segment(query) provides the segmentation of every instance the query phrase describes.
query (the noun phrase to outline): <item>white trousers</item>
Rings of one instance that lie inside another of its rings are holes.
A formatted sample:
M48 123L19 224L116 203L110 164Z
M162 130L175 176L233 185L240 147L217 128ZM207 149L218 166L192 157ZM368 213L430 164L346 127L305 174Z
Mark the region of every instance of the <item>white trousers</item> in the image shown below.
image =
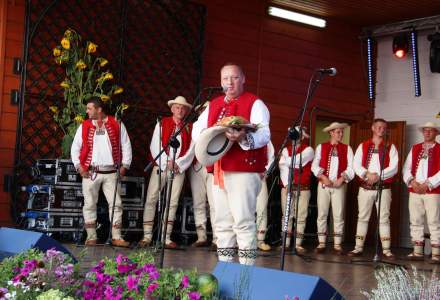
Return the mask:
M113 173L109 174L98 174L94 180L87 178L82 178L82 185L84 200L83 213L85 226L87 233L87 239L96 239L96 237L97 201L98 203L99 193L101 186L109 207L109 218L111 218L112 213L113 201L117 178L117 173ZM123 212L120 194L120 186L118 186L116 194L112 232L112 239L121 239L122 213Z
M430 234L431 244L436 245L440 245L440 194L419 194L411 192L409 196L409 204L410 226L411 237L414 243L415 242L423 243L424 239L424 230L425 214L427 218L427 223Z
M301 246L304 237L304 233L308 211L308 206L311 194L309 190L302 190L299 195L298 212L298 217L296 235L296 245ZM292 194L290 214L288 221L288 232L286 242L286 246L289 248L292 234L293 218L295 216L296 202L296 190ZM286 207L287 197L287 187L283 187L281 193L282 219L281 221L283 226Z
M327 222L330 206L331 204L334 227L334 245L341 245L344 229L345 207L345 201L347 184L344 184L338 188L332 188L327 187L323 188L321 183L318 184L317 199L318 214L317 221L317 227L319 243L324 244L326 243L327 231Z
M365 239L368 229L368 224L374 204L378 210L378 204L376 201L378 190L368 190L361 187L360 186L358 196L358 208L359 210L356 237L356 244L355 249L361 251L363 250ZM380 217L379 224L379 233L381 240L383 250L389 250L391 245L390 220L389 221L391 204L392 198L391 189L383 189L381 197Z
M236 251L235 247L238 245L238 249L239 262L242 264L254 264L256 257L256 226L255 222L256 204L256 199L261 187L261 181L259 173L231 172L224 172L224 190L217 185L213 185L213 200L215 208L215 225L217 236L218 255L220 261L233 261Z
M213 234L213 243L216 243L217 237L216 239L215 229L213 224L214 216L214 206L212 202L212 185L213 175L207 172L206 168L202 166L198 162L189 168L189 175L192 194L193 204L193 208L194 216L198 238L198 241L207 241L206 225L207 226L206 206L207 200L209 205L209 210L211 222L211 226Z
M265 239L268 219L267 215L268 197L269 199L268 190L266 179L262 180L261 190L257 197L256 210L257 218L256 216L257 232L257 240L260 241L264 241Z
M166 182L168 172L162 172L161 181L161 188L158 183L159 176L158 172L159 170L158 166L154 166L150 177L143 217L144 239L152 241L153 228L157 202L158 200L159 190L163 188ZM183 173L175 174L172 186L167 228L166 237L166 243L170 243L171 239L170 238L172 231L179 199L185 177ZM165 189L162 193L166 193Z

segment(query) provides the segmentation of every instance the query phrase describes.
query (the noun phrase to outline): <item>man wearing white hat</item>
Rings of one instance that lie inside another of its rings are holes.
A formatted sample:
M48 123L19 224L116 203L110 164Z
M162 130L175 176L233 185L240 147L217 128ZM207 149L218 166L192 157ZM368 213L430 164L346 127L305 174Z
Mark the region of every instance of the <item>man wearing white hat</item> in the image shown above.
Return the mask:
M391 185L398 170L398 153L395 145L384 141L387 133L387 122L383 119L375 119L372 124L372 128L373 135L372 139L365 141L359 145L355 153L353 164L354 171L361 181L358 196L358 211L359 209L356 237L356 242L355 249L347 254L350 256L362 256L365 239L368 229L368 224L374 204L380 210L379 233L382 245L382 252L385 258L393 259L394 256L390 249L391 243L390 221L389 219L392 196L391 191ZM382 188L380 209L376 200L378 196L378 190ZM382 187L379 187L380 175L382 175Z
M221 84L225 91L225 96L216 97L200 116L193 129L193 139L196 143L196 156L202 164L209 165L208 172L214 172L213 199L215 207L215 219L214 224L217 235L218 255L220 261L233 261L238 248L239 261L243 264L254 264L256 257L256 225L255 221L256 199L261 187L261 181L260 174L264 172L267 159L265 147L270 140L269 118L269 111L263 102L255 95L244 91L245 76L240 66L229 62L221 68ZM219 151L210 151L209 143L211 138L223 144ZM251 126L247 124L242 124L244 119L258 125L253 133L246 129ZM215 161L201 160L203 155L221 159ZM216 126L217 122L226 119L231 122L222 126ZM236 127L238 120L241 125ZM222 153L223 157L217 154ZM233 129L230 125L235 125Z
M424 256L424 229L425 213L427 218L427 223L430 233L432 252L432 261L436 263L440 263L440 144L436 142L436 136L440 134L440 127L436 124L432 122L428 122L418 127L423 135L424 141L413 146L406 159L403 170L403 178L409 189L409 200L410 230L414 248L413 252L407 256L412 260L423 260Z
M257 197L256 210L257 218L256 216L257 230L257 248L263 251L267 251L271 250L271 246L266 243L265 242L267 227L268 218L267 215L267 209L269 197L266 174L264 173L260 176L262 176L262 185L261 190ZM275 152L272 142L267 143L267 156L268 162L265 168L267 172L267 170L271 165L274 159Z
M292 232L293 218L295 214L297 194L296 194L298 182L300 185L300 191L298 207L298 217L296 233L296 251L300 254L304 254L306 251L302 244L304 236L304 232L308 213L308 206L311 194L310 190L311 166L314 156L314 150L303 140L310 137L302 128L302 142L297 146L295 159L292 200L290 213L288 223L288 229L286 241L286 248L290 247ZM284 218L287 199L287 192L289 169L293 155L292 145L290 144L282 150L282 152L279 163L280 175L282 186L281 196L282 222L284 222ZM299 131L299 127L295 128Z
M331 204L334 224L334 251L340 255L344 253L341 245L344 228L345 208L345 203L347 183L354 178L354 173L352 165L353 161L353 153L352 148L342 142L344 130L349 124L334 122L322 130L330 134L330 140L317 146L315 153L315 157L312 164L312 171L319 181L317 195L318 216L317 221L318 236L319 244L315 251L322 254L326 248L327 226L327 220L330 206Z
M213 233L212 248L216 248L216 239L215 230L213 222L214 218L214 205L212 202L212 174L208 173L206 167L204 166L194 157L193 163L188 170L192 194L193 204L194 219L196 227L197 241L192 245L195 247L203 247L208 245L207 236L207 228L206 204L208 200L212 232ZM200 107L199 105L194 109L200 114L204 111L209 104L209 100ZM190 150L193 156L194 155L195 147L194 143Z
M152 238L155 213L159 193L159 189L163 188L169 171L173 168L175 172L175 176L173 182L170 203L165 245L168 248L172 249L177 247L176 243L170 240L171 235L176 212L180 195L184 181L184 173L191 164L192 158L188 150L191 145L191 131L192 125L188 124L180 133L177 138L181 145L176 150L176 160L174 164L172 162L173 148L169 147L163 152L159 160L156 161L151 174L149 183L144 211L143 222L144 235L143 239L139 242L139 246L144 247L150 245ZM155 158L159 153L168 143L171 136L182 126L182 122L192 105L187 102L185 98L178 95L175 99L171 100L167 103L171 110L173 116L163 118L161 124L157 123L154 130L150 145L150 151L152 158ZM161 170L161 185L159 188L159 167Z

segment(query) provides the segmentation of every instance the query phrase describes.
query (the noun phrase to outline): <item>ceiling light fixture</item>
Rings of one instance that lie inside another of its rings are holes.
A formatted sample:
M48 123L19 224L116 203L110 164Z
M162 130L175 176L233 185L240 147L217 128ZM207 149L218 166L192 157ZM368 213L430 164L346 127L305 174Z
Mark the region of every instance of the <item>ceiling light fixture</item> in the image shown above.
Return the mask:
M305 24L322 28L326 28L326 20L308 15L303 14L280 8L272 6L268 6L268 14L272 16L292 21L299 22Z

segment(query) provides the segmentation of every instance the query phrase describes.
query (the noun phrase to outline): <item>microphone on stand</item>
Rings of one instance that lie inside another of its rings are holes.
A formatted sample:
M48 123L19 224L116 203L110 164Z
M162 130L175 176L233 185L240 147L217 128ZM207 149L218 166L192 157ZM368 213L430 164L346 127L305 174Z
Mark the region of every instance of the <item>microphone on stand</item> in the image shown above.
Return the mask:
M322 69L318 69L317 72L320 72L322 74L331 76L335 76L337 73L337 69L333 67L332 68Z
M215 86L213 87L205 87L204 90L208 90L212 92L226 92L228 88L229 87L223 86Z

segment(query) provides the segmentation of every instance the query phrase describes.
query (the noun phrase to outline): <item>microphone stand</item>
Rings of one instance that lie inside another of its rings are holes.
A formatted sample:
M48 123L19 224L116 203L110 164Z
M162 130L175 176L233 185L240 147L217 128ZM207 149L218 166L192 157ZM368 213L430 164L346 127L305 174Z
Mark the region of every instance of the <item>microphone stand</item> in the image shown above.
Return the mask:
M298 139L302 136L299 132L295 130L295 126L299 126L299 130L302 134L302 124L304 120L304 117L308 104L312 98L320 82L325 75L323 72L315 71L312 76L309 83L307 94L305 101L299 115L288 130L288 132L285 141L289 138L292 140L292 156L289 168L286 205L282 229L282 244L280 262L280 270L284 270L285 252L285 248L288 229L288 222L290 214L292 196L294 175L295 171L296 149ZM294 245L296 247L297 223L298 208L295 214L295 227L293 231L292 237L294 241ZM298 181L296 197L296 206L298 206L300 191L300 176L298 176ZM292 254L297 255L296 250L294 247ZM286 146L284 143L280 149L280 152ZM301 175L300 171L299 175Z
M148 172L152 167L155 161L157 161L165 151L165 150L170 148L173 150L172 155L172 160L171 160L173 168L169 171L167 179L167 187L165 197L165 202L164 215L161 221L163 225L161 226L162 232L157 233L162 237L162 242L163 242L160 246L160 250L159 267L162 268L164 259L164 246L166 238L166 234L168 222L169 209L171 198L172 187L175 173L174 171L174 167L176 156L177 149L180 147L180 143L177 139L177 137L181 132L182 130L186 128L188 124L197 118L197 112L194 108L198 105L200 110L205 102L206 103L211 96L213 89L208 87L209 92L207 97L200 106L199 105L202 93L206 89L202 89L199 93L195 99L192 107L189 113L185 117L182 122L182 126L175 131L171 136L165 147L163 147L156 157L144 168L144 172Z

